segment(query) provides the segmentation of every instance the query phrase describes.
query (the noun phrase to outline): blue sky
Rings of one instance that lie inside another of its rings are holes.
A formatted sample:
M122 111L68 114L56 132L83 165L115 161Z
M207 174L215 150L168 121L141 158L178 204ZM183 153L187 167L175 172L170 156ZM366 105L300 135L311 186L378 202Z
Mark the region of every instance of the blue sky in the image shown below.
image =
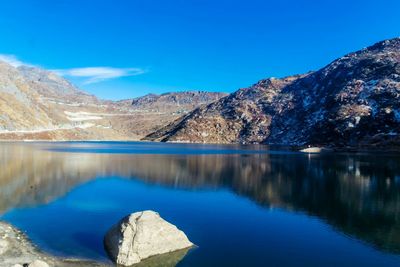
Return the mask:
M0 3L0 54L6 57L57 71L84 89L102 98L111 99L131 98L149 93L161 93L169 91L200 90L231 92L239 88L248 86L263 78L284 76L318 69L338 57L385 39L400 36L400 1L396 0L319 0L282 0L278 1L258 0L239 1L235 0L96 0L13 0Z

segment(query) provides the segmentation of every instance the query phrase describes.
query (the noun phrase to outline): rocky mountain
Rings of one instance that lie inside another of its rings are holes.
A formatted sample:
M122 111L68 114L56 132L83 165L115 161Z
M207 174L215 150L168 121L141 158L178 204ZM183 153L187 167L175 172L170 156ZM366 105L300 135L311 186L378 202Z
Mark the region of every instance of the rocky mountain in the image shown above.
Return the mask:
M0 62L0 123L0 131L31 128L35 126L40 127L51 127L53 123L46 112L45 108L40 101L40 95L35 91L31 89L21 72L17 69L5 63Z
M196 92L172 93L159 96L151 101L146 101L147 97L139 98L129 102L123 101L109 101L101 100L81 90L65 79L52 72L40 68L29 66L21 66L16 68L4 62L0 62L0 140L19 140L23 139L36 140L138 140L144 136L173 121L183 114L187 113L199 105L211 103L224 95L219 93Z
M23 65L17 68L22 75L33 89L41 95L41 96L50 100L57 100L67 102L72 102L76 101L85 102L92 102L96 103L99 100L94 96L89 94L75 87L72 83L65 79L59 76L55 73L47 70L35 67L27 66Z
M381 42L338 59L318 71L279 79L272 78L263 80L248 88L241 89L204 107L200 107L163 128L147 136L146 139L152 140L184 142L227 143L258 143L301 146L307 145L354 146L371 145L388 146L400 144L399 134L400 128L400 37Z
M150 112L169 112L181 114L186 113L202 105L217 101L219 99L227 95L228 94L217 92L193 91L184 91L182 92L173 92L165 93L160 95L154 94L147 94L147 95L129 100L123 100L122 102L130 104L133 109L138 110L146 110Z

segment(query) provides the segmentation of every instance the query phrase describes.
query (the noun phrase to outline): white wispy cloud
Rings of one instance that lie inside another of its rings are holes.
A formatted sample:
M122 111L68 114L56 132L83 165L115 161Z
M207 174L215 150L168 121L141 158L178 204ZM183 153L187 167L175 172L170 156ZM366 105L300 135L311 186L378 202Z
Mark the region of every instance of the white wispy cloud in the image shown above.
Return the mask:
M62 69L52 70L56 73L62 76L76 77L85 78L84 84L90 84L112 79L123 77L140 75L146 73L146 70L141 68L125 68L103 67L85 67L83 68Z
M18 67L24 65L31 65L23 62L18 59L15 55L7 54L0 54L0 61L3 61L9 64L14 67Z
M140 68L118 68L107 66L103 66L101 67L88 67L65 69L56 69L51 71L61 76L70 77L74 77L83 78L83 84L90 84L112 79L121 78L119 77L135 76L143 74L147 72L147 70ZM0 61L3 61L15 67L26 66L30 66L34 67L35 65L19 60L15 55L9 54L0 54Z

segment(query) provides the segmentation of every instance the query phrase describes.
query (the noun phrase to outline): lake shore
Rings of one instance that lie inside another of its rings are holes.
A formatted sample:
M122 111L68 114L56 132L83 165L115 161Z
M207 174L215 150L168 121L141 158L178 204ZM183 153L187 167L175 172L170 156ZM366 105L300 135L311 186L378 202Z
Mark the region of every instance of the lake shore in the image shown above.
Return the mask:
M229 143L209 143L184 141L170 141L166 142L145 140L146 139L127 139L129 140L121 139L122 140L114 139L109 140L95 139L84 140L76 139L60 140L38 139L0 139L0 143L22 143L20 144L29 143L50 143L48 144L57 143L95 143L99 142L116 143L158 143L162 144L199 145L223 145L230 146L228 145L243 146L265 146L269 150L277 150L316 154L321 153L348 153L346 152L355 153L371 152L384 153L400 153L400 147L392 143L367 145L343 146L320 145L304 146L271 145L267 144L251 144Z
M31 263L38 260L45 262L50 266L65 267L101 267L112 266L107 264L91 261L68 258L61 258L50 255L39 250L29 239L24 233L8 223L0 221L0 259L1 257L0 267L21 266L27 266Z

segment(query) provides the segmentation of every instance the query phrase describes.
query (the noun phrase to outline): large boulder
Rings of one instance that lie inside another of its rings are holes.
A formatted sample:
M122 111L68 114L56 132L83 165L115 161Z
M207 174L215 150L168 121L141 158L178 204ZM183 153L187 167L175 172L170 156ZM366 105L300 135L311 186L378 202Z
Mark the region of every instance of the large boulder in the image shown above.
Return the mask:
M184 233L175 226L161 218L159 214L153 211L143 211L134 213L124 218L117 224L112 227L107 233L104 240L105 248L111 259L118 264L124 266L130 266L152 256L158 255L184 249L193 246Z

